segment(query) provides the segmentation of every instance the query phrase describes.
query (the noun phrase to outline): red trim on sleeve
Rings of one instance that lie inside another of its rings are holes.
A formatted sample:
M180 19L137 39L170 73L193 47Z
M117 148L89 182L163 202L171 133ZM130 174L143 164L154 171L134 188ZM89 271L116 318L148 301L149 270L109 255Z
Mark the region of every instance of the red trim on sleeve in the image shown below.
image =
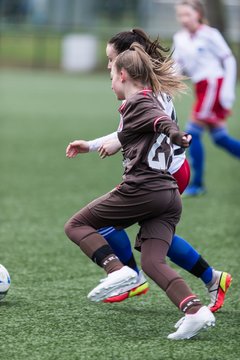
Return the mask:
M169 117L167 116L162 116L158 118L154 121L154 130L156 133L156 127L159 121L160 121L164 119L169 119Z

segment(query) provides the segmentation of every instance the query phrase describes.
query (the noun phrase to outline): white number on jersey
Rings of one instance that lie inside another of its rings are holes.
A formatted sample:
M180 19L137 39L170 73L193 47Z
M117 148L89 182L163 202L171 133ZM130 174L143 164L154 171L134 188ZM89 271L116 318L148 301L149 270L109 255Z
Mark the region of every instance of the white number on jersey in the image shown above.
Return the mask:
M160 134L156 141L153 145L148 155L148 160L149 166L153 169L161 170L166 172L169 168L171 164L173 155L173 148L170 142L170 140L166 135L162 134Z

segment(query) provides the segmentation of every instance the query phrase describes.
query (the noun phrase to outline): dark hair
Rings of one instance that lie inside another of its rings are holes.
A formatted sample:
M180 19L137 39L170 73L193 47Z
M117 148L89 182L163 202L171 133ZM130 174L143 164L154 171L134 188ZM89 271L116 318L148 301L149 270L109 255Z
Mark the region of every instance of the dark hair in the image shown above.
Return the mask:
M112 37L107 43L113 45L115 50L119 54L126 50L128 50L133 43L136 42L140 44L149 56L162 62L164 62L170 49L164 47L160 44L159 39L152 41L148 35L141 29L135 27L133 30L121 32Z

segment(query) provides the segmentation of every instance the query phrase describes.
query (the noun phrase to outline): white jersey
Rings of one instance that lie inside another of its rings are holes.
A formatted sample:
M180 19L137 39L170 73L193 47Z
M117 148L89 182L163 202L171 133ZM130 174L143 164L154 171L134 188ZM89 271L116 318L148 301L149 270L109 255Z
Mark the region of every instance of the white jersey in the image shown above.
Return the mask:
M186 155L184 150L178 146L177 145L173 145L174 153L173 159L171 165L168 169L169 173L173 174L179 170L186 158ZM172 102L171 97L170 97L165 94L163 94L158 96L159 101L162 106L163 110L173 121L177 123L177 118L175 109ZM106 141L113 140L118 140L117 132L113 133L94 140L88 141L89 149L89 151L97 151L101 145L103 145ZM121 119L120 121L120 125L119 125L121 128Z
M223 62L227 57L232 56L231 50L222 36L220 32L216 29L206 25L201 25L199 29L193 34L186 30L181 30L174 35L173 42L173 57L179 66L181 71L191 78L194 83L207 79L212 79L224 77L225 73L223 66L222 67Z

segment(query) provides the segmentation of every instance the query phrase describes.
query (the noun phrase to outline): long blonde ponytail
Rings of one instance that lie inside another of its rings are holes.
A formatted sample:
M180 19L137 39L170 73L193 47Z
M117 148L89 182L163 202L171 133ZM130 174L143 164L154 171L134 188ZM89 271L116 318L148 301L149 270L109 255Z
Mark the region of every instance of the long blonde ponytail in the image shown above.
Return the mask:
M178 92L182 92L186 89L186 85L183 82L184 77L176 73L173 59L169 56L162 61L150 57L139 43L136 42L131 45L129 49L119 54L116 58L114 65L119 72L123 68L127 71L130 77L134 80L139 81L145 86L150 86L155 94L164 93L173 96ZM157 45L157 41L152 44L153 47Z

